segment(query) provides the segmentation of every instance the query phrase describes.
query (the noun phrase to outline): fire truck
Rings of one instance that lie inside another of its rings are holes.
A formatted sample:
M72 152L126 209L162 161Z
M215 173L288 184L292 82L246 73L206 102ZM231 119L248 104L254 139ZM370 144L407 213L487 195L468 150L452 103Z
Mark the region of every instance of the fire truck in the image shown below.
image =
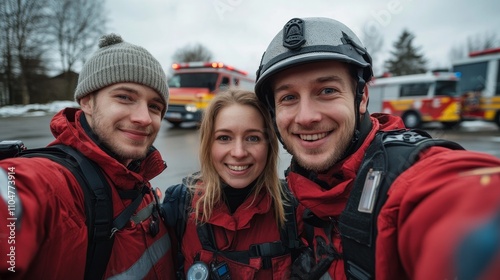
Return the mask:
M475 52L471 52L467 58L453 62L453 71L460 73L459 90L462 97L462 118L468 120L481 120L493 122L500 128L500 48L496 48Z
M185 122L200 122L204 110L217 93L228 88L240 88L249 90L253 90L255 81L245 72L220 62L190 62L188 63L175 63L172 65L173 73L168 83L170 92L168 109L166 114L165 119L176 127Z
M400 116L405 124L407 128L419 128L423 123L435 122L441 122L445 128L450 128L456 125L461 121L460 110L460 97L457 88L457 84L458 78L456 74L451 72L427 72L429 73L389 77L376 78L369 83L369 105L368 109L370 113L374 113L381 112Z

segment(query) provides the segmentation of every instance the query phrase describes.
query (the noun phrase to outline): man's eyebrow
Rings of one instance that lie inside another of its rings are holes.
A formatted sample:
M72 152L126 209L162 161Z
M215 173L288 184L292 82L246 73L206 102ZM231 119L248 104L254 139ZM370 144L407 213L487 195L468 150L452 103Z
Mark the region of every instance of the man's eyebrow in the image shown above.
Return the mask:
M125 86L119 86L119 87L112 89L112 91L119 90L123 90L136 95L139 95L139 93L136 89ZM161 104L166 105L166 103L162 98L158 96L152 99L156 102L163 103Z
M138 94L140 93L136 90L132 88L125 86L120 86L115 88L114 88L110 91L116 91L121 90L126 91L130 93L137 94Z
M156 102L162 103L160 104L166 105L166 103L163 99L159 97L156 97L152 99Z
M318 83L330 82L331 81L339 82L343 84L344 84L344 79L339 76L335 75L330 75L332 76L327 76L316 78L314 81ZM289 84L284 84L274 89L275 92L288 89L292 86Z
M275 92L279 91L286 90L291 87L290 86L289 84L285 84L283 85L282 85L274 89Z
M322 83L323 82L335 81L337 82L344 83L344 79L339 76L335 75L331 75L333 76L328 76L320 77L316 79L316 82Z

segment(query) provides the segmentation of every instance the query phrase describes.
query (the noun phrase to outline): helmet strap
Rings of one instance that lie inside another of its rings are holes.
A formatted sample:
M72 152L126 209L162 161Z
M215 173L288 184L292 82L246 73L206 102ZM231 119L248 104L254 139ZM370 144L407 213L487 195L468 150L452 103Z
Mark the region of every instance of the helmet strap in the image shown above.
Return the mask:
M359 145L360 138L365 138L362 136L361 119L363 116L359 113L359 109L362 98L363 97L364 89L366 83L363 77L364 69L359 67L353 74L356 81L355 98L354 102L355 122L355 127L352 138L351 137L351 142L349 146L343 154L342 159L344 159L350 155L355 152Z

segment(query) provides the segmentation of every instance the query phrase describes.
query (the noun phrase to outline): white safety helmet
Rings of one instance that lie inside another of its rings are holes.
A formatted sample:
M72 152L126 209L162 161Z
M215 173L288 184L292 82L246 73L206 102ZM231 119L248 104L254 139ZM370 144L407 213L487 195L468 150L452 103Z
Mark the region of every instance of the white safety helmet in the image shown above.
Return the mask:
M361 95L364 87L365 83L369 81L373 75L371 58L359 39L349 28L340 22L327 18L313 17L315 18L294 18L287 22L284 27L274 38L269 45L262 57L259 68L256 73L257 79L255 87L255 91L259 99L274 113L274 96L269 83L270 78L275 74L288 68L301 64L318 61L331 60L340 61L353 65L356 73L354 78L358 83L357 95Z

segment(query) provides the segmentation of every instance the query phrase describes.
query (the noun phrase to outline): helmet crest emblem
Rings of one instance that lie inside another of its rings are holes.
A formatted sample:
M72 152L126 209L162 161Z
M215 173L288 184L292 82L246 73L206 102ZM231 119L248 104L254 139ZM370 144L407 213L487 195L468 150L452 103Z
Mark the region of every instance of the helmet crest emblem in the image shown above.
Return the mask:
M283 46L292 50L295 50L301 47L306 41L304 37L304 21L298 18L294 18L286 23L283 29Z

